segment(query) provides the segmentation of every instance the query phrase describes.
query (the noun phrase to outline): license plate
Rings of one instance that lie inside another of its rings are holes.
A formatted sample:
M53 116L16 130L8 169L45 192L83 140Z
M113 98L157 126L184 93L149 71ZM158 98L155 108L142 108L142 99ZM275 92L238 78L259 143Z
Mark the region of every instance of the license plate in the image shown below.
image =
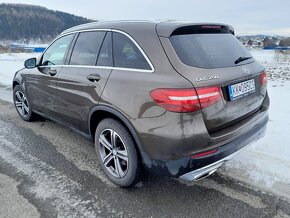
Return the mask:
M230 99L231 101L245 96L254 92L255 92L255 83L254 79L252 79L243 82L228 86Z

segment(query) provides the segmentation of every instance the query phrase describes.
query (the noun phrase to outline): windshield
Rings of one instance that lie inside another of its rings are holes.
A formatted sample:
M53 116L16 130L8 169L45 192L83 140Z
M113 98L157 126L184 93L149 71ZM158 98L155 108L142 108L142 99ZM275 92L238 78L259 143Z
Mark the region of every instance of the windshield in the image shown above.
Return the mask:
M251 57L251 55L246 49L238 40L234 35L230 34L209 34L186 34L174 35L169 38L180 60L185 64L191 66L203 68L217 68L230 67L237 66L253 62L253 58L249 58L243 61L237 63L237 59L241 57Z

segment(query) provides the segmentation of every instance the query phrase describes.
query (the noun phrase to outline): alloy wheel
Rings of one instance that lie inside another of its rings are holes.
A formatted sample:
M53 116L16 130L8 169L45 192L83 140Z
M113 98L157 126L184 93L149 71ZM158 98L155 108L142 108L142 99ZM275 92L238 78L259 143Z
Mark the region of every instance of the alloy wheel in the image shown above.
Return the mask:
M27 99L23 92L19 91L18 91L16 92L15 93L15 105L18 111L21 115L21 116L26 117L30 116L29 115L29 107Z
M99 149L101 158L103 163L105 167L111 175L117 178L121 178L125 176L128 170L129 162L128 153L126 147L126 146L121 138L116 131L115 131L111 129L106 129L101 132L99 139Z

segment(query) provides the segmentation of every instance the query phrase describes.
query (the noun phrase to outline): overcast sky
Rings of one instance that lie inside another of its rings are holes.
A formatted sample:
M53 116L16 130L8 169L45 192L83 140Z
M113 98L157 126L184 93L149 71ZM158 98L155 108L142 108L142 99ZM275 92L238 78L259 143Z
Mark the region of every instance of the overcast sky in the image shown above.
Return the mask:
M21 3L39 5L46 7L50 9L63 11L85 17L97 20L110 20L141 19L151 20L160 19L168 19L187 20L197 22L221 22L231 24L235 29L238 34L264 33L269 34L275 34L290 35L290 0L145 0L141 1L135 0L50 0L43 1L31 0L13 0L1 1L0 3Z

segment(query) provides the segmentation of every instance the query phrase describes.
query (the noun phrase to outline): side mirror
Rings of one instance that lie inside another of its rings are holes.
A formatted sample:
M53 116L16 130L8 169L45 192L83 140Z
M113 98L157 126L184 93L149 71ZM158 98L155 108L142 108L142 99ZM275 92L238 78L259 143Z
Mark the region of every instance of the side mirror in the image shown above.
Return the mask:
M31 59L27 59L24 63L25 68L30 69L35 68L37 65L37 59L35 58L29 58Z

